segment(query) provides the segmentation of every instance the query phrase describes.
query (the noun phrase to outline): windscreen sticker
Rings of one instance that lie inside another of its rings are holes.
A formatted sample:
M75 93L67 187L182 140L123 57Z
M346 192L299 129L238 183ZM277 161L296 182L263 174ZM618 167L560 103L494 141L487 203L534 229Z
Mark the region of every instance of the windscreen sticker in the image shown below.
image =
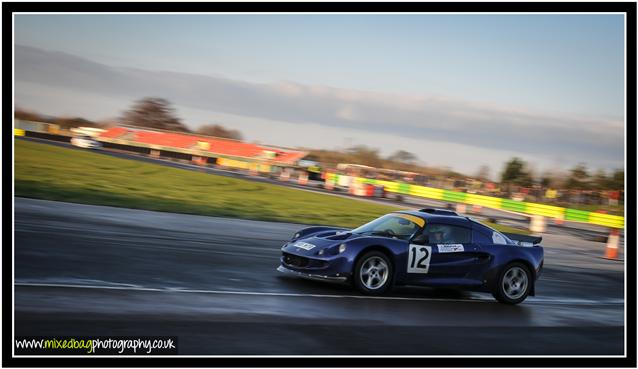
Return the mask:
M430 261L431 257L431 247L427 246L414 244L410 244L409 247L408 263L407 268L407 273L416 273L427 274L429 270Z
M407 214L399 213L393 213L393 215L400 217L407 220L411 221L416 224L420 227L423 227L425 223L425 220L422 218L415 216Z
M465 247L461 244L437 244L439 254L440 253L444 253L463 252Z
M300 241L299 241L294 244L295 247L301 248L306 250L310 250L316 246L313 244L308 243Z

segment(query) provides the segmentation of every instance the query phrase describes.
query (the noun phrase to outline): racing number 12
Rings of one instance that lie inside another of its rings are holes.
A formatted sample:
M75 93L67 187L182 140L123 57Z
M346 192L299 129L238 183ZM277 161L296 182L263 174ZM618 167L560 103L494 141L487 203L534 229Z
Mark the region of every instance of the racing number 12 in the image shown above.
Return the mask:
M409 273L421 273L425 274L428 273L431 256L431 246L418 245L414 244L410 244L409 249L409 253L407 271Z
M429 256L429 254L427 250L428 249L422 248L418 251L423 252L425 252L425 255L418 260L417 267L419 268L423 268L427 267L421 263ZM414 268L414 266L416 259L416 248L412 248L411 251L413 255L412 256L411 268Z

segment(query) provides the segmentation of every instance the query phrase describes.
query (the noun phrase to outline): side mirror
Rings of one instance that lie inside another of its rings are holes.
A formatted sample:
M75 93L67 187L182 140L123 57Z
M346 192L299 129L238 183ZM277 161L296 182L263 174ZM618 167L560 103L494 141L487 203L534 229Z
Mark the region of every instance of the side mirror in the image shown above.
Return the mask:
M418 235L412 239L412 243L417 244L423 245L428 243L429 241L429 240L427 235L422 233Z

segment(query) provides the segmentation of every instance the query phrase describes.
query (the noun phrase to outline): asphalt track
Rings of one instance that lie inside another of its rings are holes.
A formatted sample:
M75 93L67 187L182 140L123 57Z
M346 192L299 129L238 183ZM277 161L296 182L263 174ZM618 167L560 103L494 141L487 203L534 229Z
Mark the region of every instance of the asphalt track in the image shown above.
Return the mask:
M396 289L386 297L375 298L363 296L348 287L286 277L276 272L281 246L301 225L208 217L15 198L15 335L76 336L144 335L178 336L178 353L196 355L622 355L624 351L624 263L602 259L604 245L550 229L544 236L546 255L544 272L537 286L537 294L516 307L496 303L490 295L410 287Z

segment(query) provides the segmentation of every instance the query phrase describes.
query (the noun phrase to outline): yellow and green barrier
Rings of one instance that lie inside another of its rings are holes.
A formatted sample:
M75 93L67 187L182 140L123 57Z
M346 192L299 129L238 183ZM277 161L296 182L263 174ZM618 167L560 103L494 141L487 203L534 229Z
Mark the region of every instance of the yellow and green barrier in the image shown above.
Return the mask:
M467 193L444 190L443 193L443 199L444 201L453 202L459 202L466 203Z
M516 212L526 212L526 204L523 202L516 201L508 199L501 199L501 204L500 209Z
M345 178L346 176L331 173L327 173L327 180L335 184L349 182L371 184L384 186L385 191L438 200L476 205L488 208L498 209L527 214L536 215L569 221L583 222L613 228L624 228L624 217L620 216L578 210L537 203L526 202L447 190L404 183L355 177Z
M564 219L564 214L565 208L564 208L542 204L532 203L525 203L526 208L525 212L535 215L539 215L552 218Z
M600 225L612 228L624 228L624 217L600 213L590 212L588 222L594 224Z
M410 195L421 197L429 198L438 200L442 200L443 196L444 190L441 189L422 186L414 185L410 185Z
M493 208L497 209L501 208L503 199L488 196L473 194L467 194L466 202L472 205L476 205L488 208Z
M589 214L590 212L580 210L572 209L565 209L565 217L564 219L569 221L588 222L589 218Z

